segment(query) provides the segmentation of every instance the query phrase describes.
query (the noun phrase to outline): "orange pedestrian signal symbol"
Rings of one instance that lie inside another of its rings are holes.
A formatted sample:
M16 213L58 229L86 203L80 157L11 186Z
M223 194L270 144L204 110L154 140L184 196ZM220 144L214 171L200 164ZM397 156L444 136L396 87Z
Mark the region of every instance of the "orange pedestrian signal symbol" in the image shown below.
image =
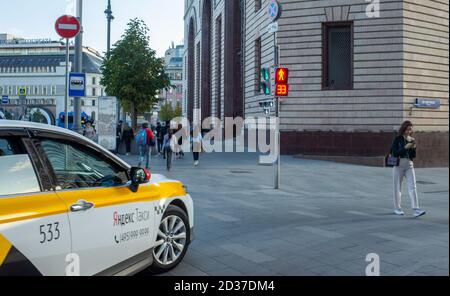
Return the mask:
M278 83L288 83L289 70L286 68L277 68L276 71L276 77L275 82Z

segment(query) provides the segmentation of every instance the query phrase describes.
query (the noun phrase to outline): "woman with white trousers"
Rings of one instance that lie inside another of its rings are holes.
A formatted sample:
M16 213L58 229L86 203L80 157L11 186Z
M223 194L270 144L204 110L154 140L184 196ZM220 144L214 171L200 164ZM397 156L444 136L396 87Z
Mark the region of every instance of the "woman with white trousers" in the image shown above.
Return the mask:
M409 121L405 121L401 126L399 130L399 134L395 139L392 145L392 155L399 158L399 165L394 167L393 172L394 200L394 213L397 215L404 215L401 204L402 187L403 179L406 178L409 195L411 200L414 217L419 217L424 215L427 213L420 209L419 205L414 166L413 162L416 157L416 151L417 145L415 140L412 136L413 128L413 124Z

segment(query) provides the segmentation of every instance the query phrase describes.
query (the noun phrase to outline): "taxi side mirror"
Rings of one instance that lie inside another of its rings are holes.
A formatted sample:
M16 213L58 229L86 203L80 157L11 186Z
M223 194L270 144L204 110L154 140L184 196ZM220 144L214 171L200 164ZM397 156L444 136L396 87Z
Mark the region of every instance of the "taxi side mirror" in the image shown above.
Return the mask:
M133 167L130 172L131 182L130 188L133 192L137 192L139 187L139 185L144 184L149 182L151 177L151 174L149 170L137 167Z

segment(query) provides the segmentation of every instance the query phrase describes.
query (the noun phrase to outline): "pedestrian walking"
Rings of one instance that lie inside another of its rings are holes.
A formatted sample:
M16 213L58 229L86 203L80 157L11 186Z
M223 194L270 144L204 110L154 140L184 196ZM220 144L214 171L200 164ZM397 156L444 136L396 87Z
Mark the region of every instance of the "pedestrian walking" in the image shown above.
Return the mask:
M173 153L176 148L177 144L177 139L173 132L173 130L169 128L167 133L164 138L163 147L167 160L167 170L171 172L172 166L172 157Z
M123 122L121 119L116 126L116 154L119 154L119 151L120 145L122 141L122 126Z
M157 146L158 154L161 155L162 151L162 150L164 135L162 132L162 127L160 122L157 122L156 130L157 142Z
M150 149L152 141L153 139L154 141L154 136L152 132L148 127L148 123L144 123L135 138L137 144L139 148L139 163L138 165L140 168L145 161L145 168L150 169Z
M122 133L122 137L124 144L125 142L126 150L126 155L130 155L131 151L131 143L134 138L134 132L133 130L128 123L124 123L123 126Z
M412 137L413 131L413 124L409 121L405 121L400 127L398 136L394 139L391 150L392 155L399 159L397 166L394 166L393 171L394 207L395 208L394 213L397 215L404 215L401 204L402 187L403 179L406 178L409 194L411 201L414 216L419 217L424 215L427 213L420 209L419 205L415 171L413 162L416 157L416 151L417 145L416 140Z
M180 124L179 123L177 133L179 136L178 135L178 140L177 145L178 143L177 152L178 158L184 158L183 143L183 139L186 134L184 129L182 125Z
M166 159L166 150L164 148L164 140L166 135L167 135L170 128L170 121L166 121L163 127L162 127L163 147L162 149L163 153L163 159Z
M96 139L97 135L95 130L91 123L91 122L88 121L85 125L85 127L83 131L83 136L84 136L92 141L96 141Z
M199 164L199 160L200 154L202 150L202 143L203 137L202 139L201 129L197 126L192 129L190 137L190 140L192 147L194 162L194 166L198 166Z

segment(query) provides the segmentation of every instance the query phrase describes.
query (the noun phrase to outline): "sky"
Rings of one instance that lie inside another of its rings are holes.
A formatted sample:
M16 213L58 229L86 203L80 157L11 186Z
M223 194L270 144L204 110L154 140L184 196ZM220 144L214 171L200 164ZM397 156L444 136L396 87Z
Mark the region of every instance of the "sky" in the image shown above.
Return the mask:
M118 41L124 32L130 19L137 17L144 20L150 29L150 46L157 51L157 55L162 57L173 41L176 45L182 43L184 36L184 0L112 0L112 10L115 18L112 24L112 44ZM0 0L0 33L7 33L28 39L37 39L42 38L56 40L61 39L56 33L54 27L55 22L58 17L65 14L76 15L76 0ZM106 17L104 13L108 0L83 0L83 24L84 30L83 45L92 47L101 53L106 52Z

